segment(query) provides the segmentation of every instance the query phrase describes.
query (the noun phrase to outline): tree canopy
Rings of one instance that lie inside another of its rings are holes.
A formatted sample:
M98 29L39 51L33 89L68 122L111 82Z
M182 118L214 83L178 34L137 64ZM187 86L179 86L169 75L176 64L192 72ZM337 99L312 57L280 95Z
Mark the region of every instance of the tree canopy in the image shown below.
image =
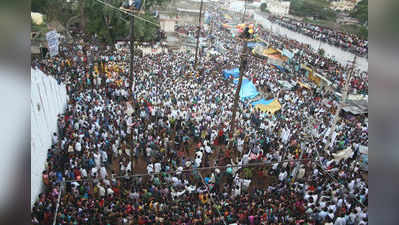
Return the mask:
M367 23L368 23L368 0L362 0L362 1L358 3L352 12L351 15L352 16L355 18L359 19L359 20L362 24Z
M83 18L80 22L83 24L84 31L91 34L97 34L100 40L112 43L118 39L125 39L129 34L130 16L102 4L94 0L80 0L80 1L68 4L63 0L32 0L31 5L32 11L45 14L51 19L55 19L65 24L69 17L79 15ZM138 19L135 19L135 27L134 36L137 41L150 41L156 39L158 35L158 27ZM151 14L152 7L157 6L170 1L171 0L145 0L142 9L145 13L137 15L158 25L158 19ZM119 0L106 0L106 2L118 8L122 5L123 1Z
M261 3L260 8L261 11L264 12L267 10L267 4L265 3Z
M329 2L326 0L293 0L291 1L290 10L290 14L297 16L304 17L314 17L315 19L328 20L335 20L336 16L335 12L329 8Z

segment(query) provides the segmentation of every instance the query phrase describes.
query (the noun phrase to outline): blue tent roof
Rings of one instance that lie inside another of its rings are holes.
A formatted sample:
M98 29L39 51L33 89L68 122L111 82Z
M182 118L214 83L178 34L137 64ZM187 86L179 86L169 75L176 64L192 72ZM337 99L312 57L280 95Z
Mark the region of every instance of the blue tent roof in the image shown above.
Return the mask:
M259 100L255 102L252 102L251 105L254 106L259 105L257 104L267 105L273 102L274 99L267 100L263 99Z
M235 78L238 78L239 76L239 68L233 68L235 69L227 70L223 70L224 77L226 78L230 78L231 76Z
M247 45L248 48L254 48L259 45L260 46L266 46L266 44L262 42L248 42Z
M244 77L243 76L242 85L250 81L246 78ZM237 78L233 80L234 85L235 84L238 84L239 80L239 78Z
M242 83L239 95L242 101L246 100L247 99L251 99L257 96L259 93L254 85L251 81L247 80L249 82L244 82Z
M275 64L272 64L281 71L283 72L286 71L283 67Z
M134 0L133 4L136 9L139 10L141 9L142 4L142 0Z

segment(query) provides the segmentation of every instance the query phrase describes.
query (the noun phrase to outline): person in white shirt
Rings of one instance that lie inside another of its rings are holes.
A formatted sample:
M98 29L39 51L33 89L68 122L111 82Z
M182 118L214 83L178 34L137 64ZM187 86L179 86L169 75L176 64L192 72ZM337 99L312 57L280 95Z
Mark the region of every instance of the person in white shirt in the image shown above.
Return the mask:
M97 185L99 192L99 193L101 197L105 197L106 191L104 187L99 184Z
M149 174L153 173L154 169L153 171L154 167L155 166L151 163L147 165L147 170L148 174Z
M56 133L53 133L52 140L52 145L54 145L58 143L58 137Z
M158 162L154 164L155 173L160 173L161 169L161 163Z
M112 187L108 186L107 191L107 195L111 195L111 197L114 193L114 191L110 188Z
M82 151L81 150L81 144L78 140L75 145L75 150L78 152Z
M101 155L102 163L106 163L108 161L108 157L106 152L102 150L100 151Z
M83 178L86 178L87 177L87 173L86 169L82 168L81 167L80 171Z
M100 170L100 174L102 179L104 179L107 175L107 171L105 167L103 165Z
M97 171L98 173L98 169L95 167L94 166L91 170L91 174L90 175L94 178L98 175Z
M203 153L201 150L199 151L197 151L196 154L196 158L200 159L200 161L202 161Z
M346 225L346 221L347 222L344 216L344 215L337 217L335 221L334 225Z
M210 154L214 153L213 152L210 146L209 145L205 145L205 149L206 153Z
M328 209L324 208L319 212L319 214L318 215L321 220L324 220L327 216L328 214L326 210Z
M285 180L288 174L287 171L282 171L284 172L280 172L279 176L279 180L282 182Z

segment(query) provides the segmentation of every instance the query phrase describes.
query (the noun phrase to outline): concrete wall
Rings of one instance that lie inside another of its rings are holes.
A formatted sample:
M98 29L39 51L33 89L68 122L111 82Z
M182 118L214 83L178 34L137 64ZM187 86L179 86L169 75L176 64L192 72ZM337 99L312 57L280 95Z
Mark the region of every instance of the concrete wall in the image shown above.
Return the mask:
M172 19L161 19L160 22L161 30L163 30L165 32L173 32L175 31L175 27L176 21Z
M45 164L49 147L51 147L51 139L52 135L57 129L57 115L63 113L68 99L65 84L58 85L56 80L52 77L48 76L39 70L31 69L31 204L33 204L42 190L42 173L45 168Z
M281 1L283 2L277 1L269 1L267 4L267 8L270 12L271 13L277 15L287 15L289 14L290 2L288 1Z

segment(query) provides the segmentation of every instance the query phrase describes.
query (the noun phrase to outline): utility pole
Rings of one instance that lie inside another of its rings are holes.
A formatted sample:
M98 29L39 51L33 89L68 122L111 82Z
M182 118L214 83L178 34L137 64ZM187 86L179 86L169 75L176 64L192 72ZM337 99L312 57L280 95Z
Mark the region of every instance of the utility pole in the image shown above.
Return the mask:
M245 36L243 42L243 47L241 55L241 61L239 71L240 73L238 85L235 94L234 103L232 111L232 118L230 126L229 143L228 147L230 150L232 143L235 127L235 123L237 108L239 99L239 95L241 88L243 76L247 66L247 50L248 52L247 40ZM244 14L243 21L244 22L245 15Z
M268 39L268 46L269 44L268 48L269 47L272 45L270 44L272 32L273 28L272 30L272 25L270 25L270 29Z
M195 63L194 67L196 70L198 61L199 45L199 40L201 29L201 21L203 5L203 0L201 0L200 9L199 19L198 32L196 45L195 58Z
M130 20L130 54L130 76L132 83L132 94L134 94L135 88L135 80L133 74L133 70L134 52L134 17L135 16L131 15ZM132 12L130 13L133 13L133 9Z
M244 5L244 11L242 20L244 23L245 19L246 12L247 6L247 0L245 0Z
M239 70L240 71L240 75L237 90L236 88L234 103L233 107L232 116L230 135L232 137L234 133L235 125L235 120L238 103L240 90L241 90L242 81L243 77L247 64L247 49L248 49L246 40L244 40L244 44L243 49L241 55L241 62Z
M335 114L332 125L331 124L330 131L328 136L328 140L324 148L324 151L322 152L326 152L328 148L331 144L332 140L332 136L335 130L336 124L337 123L339 118L339 114L345 103L347 96L350 82L355 65L357 57L356 55L352 63L352 67L347 77L347 79L345 85L344 90L341 101L340 102L335 113ZM328 154L330 153L328 152L327 152Z

